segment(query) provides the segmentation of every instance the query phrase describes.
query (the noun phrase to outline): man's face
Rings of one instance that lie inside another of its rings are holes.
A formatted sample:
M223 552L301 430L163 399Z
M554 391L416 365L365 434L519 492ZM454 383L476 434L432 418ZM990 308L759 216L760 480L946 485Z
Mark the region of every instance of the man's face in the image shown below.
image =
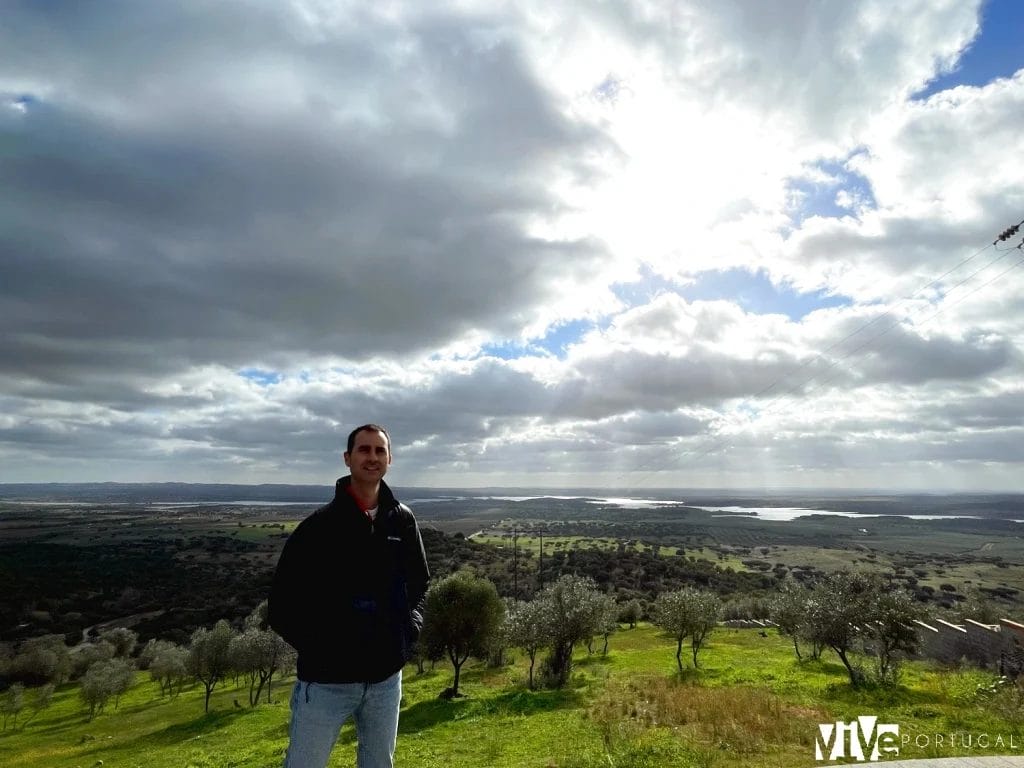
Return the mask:
M345 464L350 470L353 482L360 483L376 483L386 474L387 469L391 462L390 450L387 438L381 433L370 430L363 430L355 435L352 453L344 452L344 458Z

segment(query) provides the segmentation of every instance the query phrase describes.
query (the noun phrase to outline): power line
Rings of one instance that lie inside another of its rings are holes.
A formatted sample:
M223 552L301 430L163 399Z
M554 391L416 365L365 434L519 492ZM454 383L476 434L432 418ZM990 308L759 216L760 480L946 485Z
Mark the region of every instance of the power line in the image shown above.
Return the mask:
M844 362L850 357L868 346L878 339L887 334L894 328L900 325L903 321L899 318L895 318L892 322L878 333L847 352L843 355L829 364L822 373L829 371ZM1002 254L984 266L972 273L945 292L944 300L958 288L971 280L978 275L1003 259L1011 250L999 252ZM816 376L812 376L811 378L789 389L785 392L768 402L764 407L766 408L770 406L779 399L793 393L801 387L811 382ZM874 322L873 321L857 331L844 337L844 341L848 339ZM823 355L819 354L813 360L822 359ZM956 302L948 306L954 306L960 302ZM882 315L875 319L879 319L886 315ZM914 322L913 316L909 319ZM829 349L833 348L838 345L833 345ZM908 299L904 299L901 303L903 303Z
M824 355L893 313L895 309L940 283L945 278L959 269L993 246L985 246L963 260L947 271L898 301L894 306L830 345L810 359L805 361L790 372L778 378L750 397L755 399L765 394L786 378L808 366L818 359L823 359Z
M995 282L1024 263L1024 256L1022 258L989 280L976 287L966 294L950 304L943 307L926 319L919 323L915 323L915 325L925 325L929 323L945 311L959 304L977 292ZM815 391L836 377L831 378L819 383L811 392ZM876 340L887 333L895 326L892 326L874 338ZM1009 250L1003 253L1008 253L1013 252Z

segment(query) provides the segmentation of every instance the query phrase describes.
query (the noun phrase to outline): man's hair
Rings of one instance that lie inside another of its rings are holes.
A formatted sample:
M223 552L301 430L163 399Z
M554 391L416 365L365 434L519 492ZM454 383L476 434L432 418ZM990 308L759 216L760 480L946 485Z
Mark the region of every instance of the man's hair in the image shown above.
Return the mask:
M387 440L389 454L391 442L390 436L386 428L377 424L369 423L357 427L349 434L347 442L347 453L351 454L355 446L355 440L358 433L365 431L372 431L382 434Z

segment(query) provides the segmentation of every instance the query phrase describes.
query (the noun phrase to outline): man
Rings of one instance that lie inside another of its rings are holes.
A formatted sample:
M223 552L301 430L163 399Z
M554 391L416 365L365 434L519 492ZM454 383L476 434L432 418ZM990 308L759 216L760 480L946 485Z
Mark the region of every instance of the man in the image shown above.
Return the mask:
M384 426L368 424L356 428L349 436L343 459L351 474L337 480L334 499L301 522L285 543L274 577L269 604L268 623L298 652L297 677L291 700L290 742L285 760L285 768L321 768L326 765L342 724L351 716L355 721L357 736L357 764L359 768L392 768L396 741L401 693L401 670L422 627L426 591L429 574L420 533L410 508L398 502L383 479L391 462L390 438Z

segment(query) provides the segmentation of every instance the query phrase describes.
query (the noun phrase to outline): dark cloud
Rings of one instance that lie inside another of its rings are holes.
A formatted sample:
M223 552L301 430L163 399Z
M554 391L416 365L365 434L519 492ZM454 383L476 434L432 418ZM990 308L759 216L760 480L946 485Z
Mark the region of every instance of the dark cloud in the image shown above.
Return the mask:
M590 241L543 241L526 232L526 221L557 206L543 184L552 173L591 174L586 157L606 143L597 132L564 119L510 42L481 45L472 28L429 16L404 26L358 18L352 27L305 40L278 13L227 4L196 33L195 8L185 5L177 13L129 4L117 24L141 30L159 24L159 41L143 51L130 34L109 35L112 8L79 9L46 33L54 9L29 5L9 18L4 75L53 84L23 114L7 111L0 177L20 194L9 204L0 249L5 275L0 305L8 329L0 348L0 369L58 381L100 369L132 374L168 372L211 362L239 365L261 360L282 366L310 355L364 358L375 353L407 354L444 344L473 331L514 334L534 309L559 299L554 284L560 279L585 284L608 262L602 246ZM55 70L27 42L34 33L54 44ZM408 47L414 52L389 56L389 49ZM246 24L227 23L245 10Z

